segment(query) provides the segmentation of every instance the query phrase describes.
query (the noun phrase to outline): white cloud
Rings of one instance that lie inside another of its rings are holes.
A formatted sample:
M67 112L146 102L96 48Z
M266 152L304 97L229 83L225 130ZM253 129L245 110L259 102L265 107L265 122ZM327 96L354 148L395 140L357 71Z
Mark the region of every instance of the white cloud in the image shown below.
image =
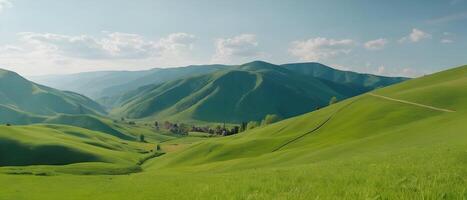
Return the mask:
M378 75L384 76L403 77L418 77L424 75L425 73L421 71L408 67L402 68L391 68L387 67L384 65L379 65L381 66L371 69L372 68L368 68L369 73L372 73Z
M105 33L100 37L85 35L66 35L47 33L36 33L27 32L18 34L18 41L11 44L0 46L0 66L24 73L31 74L56 73L67 73L81 71L94 70L97 65L101 70L110 69L128 69L128 65L135 69L144 69L149 67L159 66L184 65L198 63L194 55L194 44L196 40L195 36L187 33L174 33L157 40L149 40L140 35L125 33Z
M409 35L404 37L399 40L399 42L403 43L406 42L411 42L415 43L425 39L430 39L432 36L430 34L423 31L419 29L415 28L413 28L411 33Z
M4 9L9 8L10 8L14 5L8 0L0 0L0 14Z
M380 38L380 39L373 40L369 41L364 44L364 47L369 50L379 50L383 49L388 42L387 39Z
M215 45L216 51L213 57L211 62L216 63L222 63L241 62L241 61L254 59L262 55L258 47L258 43L255 35L251 34L243 34L230 38L221 38L216 40Z
M426 73L416 70L412 68L403 68L399 74L401 75L399 76L410 77L419 77L425 75Z
M449 44L454 42L450 39L442 39L440 42L444 44Z
M192 49L195 38L193 35L182 33L175 33L168 36L157 41L146 40L141 36L136 34L122 33L117 32L108 34L104 37L100 38L84 35L73 36L47 33L36 33L27 32L19 34L21 41L43 51L50 53L55 53L67 57L87 59L139 59L160 56L168 51L177 52Z
M305 61L320 60L336 56L342 54L349 54L352 48L355 44L354 40L346 39L339 40L320 37L317 38L313 38L306 40L300 41L296 41L292 42L291 46L289 49L289 53L294 56L299 58L301 60Z
M381 75L383 75L384 74L386 70L385 66L381 65L380 68L379 66L376 72L376 74Z

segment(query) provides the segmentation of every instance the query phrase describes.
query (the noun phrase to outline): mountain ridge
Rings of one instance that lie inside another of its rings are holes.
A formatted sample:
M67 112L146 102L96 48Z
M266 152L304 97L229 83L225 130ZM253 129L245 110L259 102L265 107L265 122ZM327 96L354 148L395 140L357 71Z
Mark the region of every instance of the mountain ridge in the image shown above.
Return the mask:
M174 120L189 120L193 119L202 121L231 122L238 123L242 121L259 120L268 114L276 114L283 118L295 116L327 105L331 97L336 97L340 100L366 92L374 88L356 84L350 86L345 83L313 76L303 75L295 70L262 61L255 61L232 67L206 74L167 82L162 84L144 86L125 95L129 98L120 98L122 105L111 111L112 115L133 118L152 118L161 119L166 118ZM354 76L361 75L355 72ZM402 79L394 82L406 80Z

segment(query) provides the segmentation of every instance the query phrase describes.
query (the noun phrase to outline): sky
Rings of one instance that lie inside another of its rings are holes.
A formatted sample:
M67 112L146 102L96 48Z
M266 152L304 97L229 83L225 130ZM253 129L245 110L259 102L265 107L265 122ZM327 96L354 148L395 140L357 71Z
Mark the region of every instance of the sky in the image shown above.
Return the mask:
M278 0L132 0L0 0L0 68L12 70L26 76L74 73L88 71L119 70L139 70L157 67L161 68L202 64L240 64L256 60L261 60L277 64L304 62L319 62L339 69L383 75L416 77L461 65L467 64L467 0L292 0L288 1Z

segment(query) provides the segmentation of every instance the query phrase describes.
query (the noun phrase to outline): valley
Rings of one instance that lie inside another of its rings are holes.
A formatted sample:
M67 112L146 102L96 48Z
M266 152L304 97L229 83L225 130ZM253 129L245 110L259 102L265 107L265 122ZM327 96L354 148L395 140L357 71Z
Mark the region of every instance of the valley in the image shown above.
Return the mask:
M93 100L77 94L53 89L30 82L11 72L2 72L1 87L0 96L9 96L0 101L2 108L0 131L0 199L79 199L291 199L335 199L327 197L338 197L354 199L461 199L466 197L467 157L467 128L464 124L467 116L467 65L411 80L398 78L378 77L381 81L362 81L367 75L336 71L334 77L343 76L348 79L325 77L317 72L299 74L287 68L296 65L276 65L257 61L243 65L227 67L205 74L192 76L141 87L122 95L120 105L106 110ZM41 100L42 93L50 92L55 101L64 103L51 105L49 100ZM271 113L280 117L266 123L264 117ZM222 131L239 128L238 134L226 135ZM27 96L25 104L13 98ZM23 85L11 91L13 83ZM337 97L338 101L329 104L331 97ZM315 70L324 68L314 68L314 63L307 66ZM245 126L254 121L257 126Z
M272 1L256 0L141 0L137 1L119 0L80 1L76 0L0 0L0 200L467 200L467 0L410 0L375 1L363 0L341 1L317 0Z

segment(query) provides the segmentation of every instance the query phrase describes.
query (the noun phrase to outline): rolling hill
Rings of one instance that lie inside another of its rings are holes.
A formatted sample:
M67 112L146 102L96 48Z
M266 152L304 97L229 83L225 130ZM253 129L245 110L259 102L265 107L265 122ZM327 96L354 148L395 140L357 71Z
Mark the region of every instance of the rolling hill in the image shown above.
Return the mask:
M327 105L333 95L340 100L357 95L372 89L369 85L347 84L314 77L306 76L283 67L260 61L253 62L208 74L170 81L162 84L142 87L121 96L119 101L124 103L112 111L112 115L133 118L149 118L179 120L193 120L213 122L229 122L238 123L242 121L259 120L268 114L276 114L283 118L299 115ZM404 80L397 78L392 83ZM357 75L362 79L368 75ZM380 85L390 84L388 80ZM392 80L391 78L379 77L383 79Z
M133 90L145 85L153 84L157 84L168 81L195 75L205 74L227 67L222 65L202 65L194 66L171 68L156 68L148 70L136 71L109 71L87 72L74 74L60 75L50 75L30 77L33 81L52 87L64 90L73 91L90 97L96 99L100 99L108 104L113 96Z
M156 133L149 127L141 125L130 125L126 122L121 122L112 120L106 117L106 113L102 107L97 103L86 97L72 92L62 91L36 84L27 80L13 72L2 70L0 72L0 112L0 124L24 125L35 124L56 124L74 126L114 136L120 139L133 141L138 139L139 135L143 134L147 136L148 140L155 141L165 141L173 137Z
M124 141L104 133L89 130L70 126L52 125L30 125L28 126L0 126L0 166L22 166L45 165L51 165L50 167L42 166L41 168L50 168L59 171L65 172L71 169L84 172L87 165L109 170L108 173L121 171L126 172L133 170L138 170L137 162L140 157L144 157L144 153L149 152L151 145L142 143ZM13 170L8 173L16 173L20 174L22 170ZM97 170L93 173L99 173Z
M195 143L189 147L151 160L142 165L142 172L125 176L57 176L53 177L6 175L0 173L1 194L8 199L39 199L46 198L59 199L66 195L78 199L96 198L101 199L142 199L146 198L165 199L217 199L222 198L243 199L465 199L467 168L467 127L465 123L467 117L467 66L457 68L415 79L347 99L322 109L232 136L208 139ZM31 167L20 169L24 173L43 169ZM7 172L12 172L15 168L8 168ZM100 192L95 192L97 186Z
M0 70L0 123L12 123L25 124L39 121L45 117L42 116L52 116L58 114L105 114L104 108L92 100L82 95L76 93L65 91L61 91L34 83L27 80L14 72L4 70Z

